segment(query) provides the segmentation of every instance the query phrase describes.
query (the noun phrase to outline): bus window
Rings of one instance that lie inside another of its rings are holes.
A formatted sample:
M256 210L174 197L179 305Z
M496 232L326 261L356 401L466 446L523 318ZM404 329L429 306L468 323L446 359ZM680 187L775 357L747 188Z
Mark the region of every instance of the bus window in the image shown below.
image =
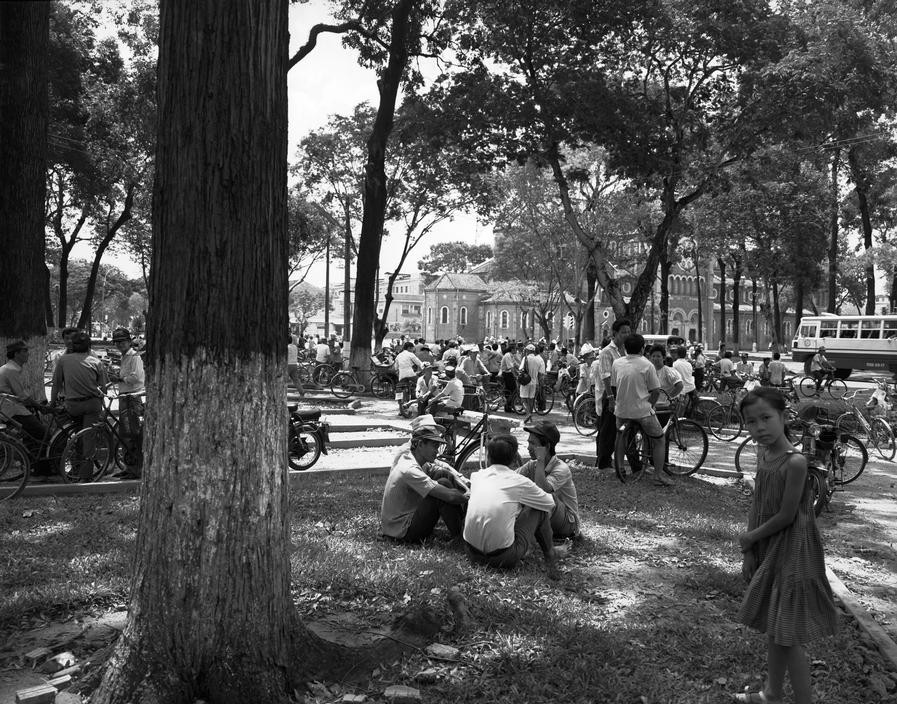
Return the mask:
M859 321L853 320L841 320L838 337L844 339L855 339L857 336L859 325Z
M881 331L881 320L869 320L867 321L861 321L860 337L864 339L880 339Z
M817 330L815 322L814 324L803 324L800 328L799 337L804 338L813 338L817 337Z
M897 319L885 319L883 324L883 328L882 337L885 339L893 339L897 338Z
M831 337L833 338L837 337L837 327L838 323L837 320L821 320L820 325L819 338Z

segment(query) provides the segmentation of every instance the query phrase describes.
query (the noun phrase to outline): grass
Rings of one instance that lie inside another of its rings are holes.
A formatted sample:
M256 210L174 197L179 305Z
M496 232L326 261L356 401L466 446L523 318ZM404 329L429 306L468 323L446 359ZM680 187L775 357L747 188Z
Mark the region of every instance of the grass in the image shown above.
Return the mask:
M391 683L421 687L426 702L622 702L707 703L729 701L728 693L759 684L765 665L764 637L733 621L744 589L735 537L743 525L749 501L740 486L721 480L687 479L670 491L646 485L621 485L614 477L583 468L574 471L583 511L585 542L566 557L562 582L550 583L537 556L512 573L471 566L464 555L440 542L414 549L376 540L383 478L351 475L308 477L292 498L292 580L294 601L306 620L349 611L371 625L386 624L406 608L427 603L447 624L437 640L462 650L459 662L432 661L419 652L379 668L368 683L318 685L306 700L337 701L343 692L364 692L375 698ZM37 622L105 608L125 600L137 515L137 499L105 496L95 498L43 499L0 506L0 640ZM841 635L810 645L817 701L841 703L892 701L876 690L893 684L878 653L868 648L853 622L845 617ZM467 598L477 623L474 630L455 635L444 593L456 585Z

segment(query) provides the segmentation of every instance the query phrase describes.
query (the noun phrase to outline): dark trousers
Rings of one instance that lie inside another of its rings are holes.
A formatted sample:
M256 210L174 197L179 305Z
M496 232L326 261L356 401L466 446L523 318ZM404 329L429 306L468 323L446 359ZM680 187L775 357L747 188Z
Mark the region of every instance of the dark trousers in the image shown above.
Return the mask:
M537 544L546 555L552 544L552 533L549 513L525 506L516 519L514 529L514 541L510 547L488 553L484 553L468 543L465 548L472 562L498 568L514 568Z
M416 511L406 532L401 541L411 543L420 542L431 535L439 519L442 519L452 537L461 535L464 521L464 506L446 502L426 495L422 500ZM446 478L440 478L438 484L451 488L455 488L452 482Z
M40 459L42 444L47 430L38 417L32 414L12 416L13 420L17 422L22 426L24 433L22 440L33 460L35 460L34 466L34 473L38 475L49 474L53 471L48 461Z
M502 372L502 380L504 384L505 394L505 412L513 412L513 408L511 404L511 398L517 386L516 378L513 372Z
M605 395L601 401L602 409L596 441L596 466L600 468L605 468L612 467L612 459L616 436L616 418L614 414L609 411L609 400Z
M700 393L703 390L705 373L703 368L696 368L694 371L694 378L696 387L696 391Z
M126 470L138 475L142 470L142 427L141 418L144 413L144 405L138 396L123 395L119 397L119 420L121 436L126 450L125 456Z
M88 428L101 422L103 406L102 401L99 397L81 401L66 401L65 409L69 416L78 423L79 428ZM87 433L83 439L81 449L84 459L79 460L79 476L82 480L89 481L93 475L93 461L96 441L94 433Z

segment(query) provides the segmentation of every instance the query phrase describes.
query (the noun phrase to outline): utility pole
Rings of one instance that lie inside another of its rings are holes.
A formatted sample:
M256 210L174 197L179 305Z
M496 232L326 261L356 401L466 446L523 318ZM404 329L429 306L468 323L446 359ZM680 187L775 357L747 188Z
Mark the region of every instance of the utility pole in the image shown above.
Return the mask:
M351 339L350 332L351 311L350 296L351 283L350 276L350 260L351 252L350 248L351 238L351 231L347 226L344 236L344 288L343 317L344 321L342 337L343 341Z
M325 273L325 291L324 314L324 339L326 340L329 336L329 322L330 300L330 239L328 235L326 246L325 262L326 260Z

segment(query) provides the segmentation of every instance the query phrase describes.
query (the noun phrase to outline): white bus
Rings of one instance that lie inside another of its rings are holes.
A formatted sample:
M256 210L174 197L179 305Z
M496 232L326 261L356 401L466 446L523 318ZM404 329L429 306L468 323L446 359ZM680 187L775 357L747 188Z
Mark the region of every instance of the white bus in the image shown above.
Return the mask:
M803 362L813 356L819 346L825 346L827 359L836 366L839 378L847 378L853 369L897 373L897 315L861 316L841 316L830 314L802 317L792 344L792 360Z

